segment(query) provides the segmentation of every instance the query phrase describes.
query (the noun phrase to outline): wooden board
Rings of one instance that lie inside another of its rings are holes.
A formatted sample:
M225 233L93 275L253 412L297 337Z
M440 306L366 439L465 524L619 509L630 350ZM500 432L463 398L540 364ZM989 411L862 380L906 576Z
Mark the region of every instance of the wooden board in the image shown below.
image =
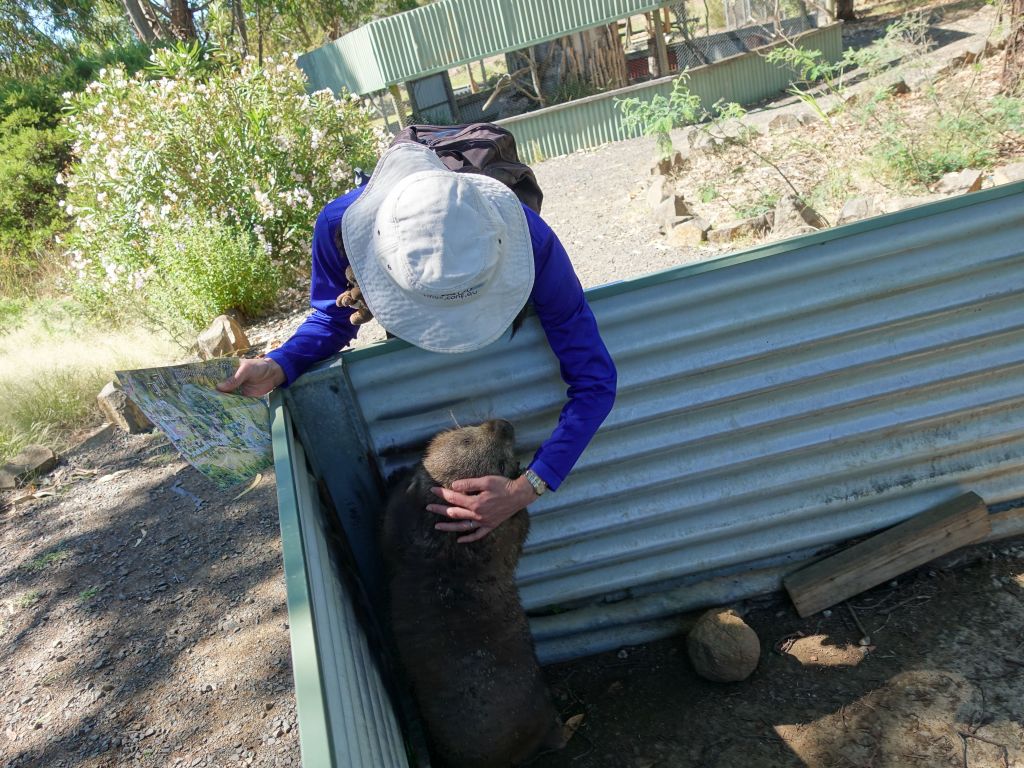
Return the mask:
M816 562L784 578L783 582L801 617L809 616L960 547L980 541L988 535L991 529L989 514L984 500L972 491L933 508L843 551Z

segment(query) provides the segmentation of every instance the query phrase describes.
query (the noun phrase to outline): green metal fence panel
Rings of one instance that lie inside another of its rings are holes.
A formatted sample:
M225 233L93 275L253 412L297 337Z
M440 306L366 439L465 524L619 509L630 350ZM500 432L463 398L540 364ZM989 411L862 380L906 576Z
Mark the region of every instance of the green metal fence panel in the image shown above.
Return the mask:
M659 95L669 97L676 75L495 121L511 131L516 138L521 157L528 163L639 136L639 129L629 133L622 125L622 114L615 101L632 97L648 101ZM766 62L763 50L740 55L711 64L687 70L690 90L700 96L705 107L709 108L718 100L748 104L779 94L796 79L791 69ZM795 45L820 51L828 61L837 61L842 55L841 24L834 24L798 35L793 41Z
M307 467L307 457L278 391L272 398L272 429L297 708L302 764L308 768L407 768L408 762L398 717L392 705L375 638L362 614L365 610L355 580L343 578L345 567L339 563L343 551L330 532L335 523L333 510L323 509L315 480ZM361 471L355 466L350 475Z
M299 58L298 64L306 73L312 90L328 88L336 92L343 88L361 95L381 90L388 86L442 71L458 65L511 50L526 48L545 41L659 8L666 3L647 0L573 0L555 3L544 0L439 0L414 10L374 21Z

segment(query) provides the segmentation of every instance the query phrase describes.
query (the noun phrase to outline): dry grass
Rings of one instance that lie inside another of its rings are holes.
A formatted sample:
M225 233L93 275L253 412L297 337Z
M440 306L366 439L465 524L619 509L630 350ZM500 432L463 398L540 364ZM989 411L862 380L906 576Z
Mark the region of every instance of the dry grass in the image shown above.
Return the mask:
M995 57L938 80L930 91L891 97L870 105L870 95L863 96L825 122L816 122L792 131L753 136L748 147L732 144L712 153L691 152L691 164L678 181L688 201L692 201L697 213L710 222L722 223L750 216L771 205L780 195L792 193L791 185L817 210L834 223L844 202L851 198L875 196L881 198L928 194L928 186L900 173L900 167L882 157L882 149L890 147L902 137L936 124L939 116L959 114L968 125L983 126L982 110L992 104L997 91L1001 57ZM1024 154L1024 135L1009 132L992 144L989 160L974 167L987 168L1019 160ZM772 160L776 168L760 161L752 150Z
M114 370L170 363L181 354L180 349L167 340L139 328L104 329L91 326L66 303L44 300L16 308L9 305L0 317L0 429L0 461L7 460L27 444L37 442L58 450L67 445L75 433L101 421L95 399L102 386L113 377Z

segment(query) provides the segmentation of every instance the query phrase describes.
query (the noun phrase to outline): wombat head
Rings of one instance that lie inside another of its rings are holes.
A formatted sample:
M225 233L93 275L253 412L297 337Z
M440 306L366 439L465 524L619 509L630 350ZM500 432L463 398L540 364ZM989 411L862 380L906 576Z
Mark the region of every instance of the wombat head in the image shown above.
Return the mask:
M431 440L423 457L423 465L431 477L440 485L450 487L454 480L496 475L512 478L518 475L518 465L515 458L514 446L515 436L512 424L504 420L497 419L488 421L476 426L460 427L440 433Z

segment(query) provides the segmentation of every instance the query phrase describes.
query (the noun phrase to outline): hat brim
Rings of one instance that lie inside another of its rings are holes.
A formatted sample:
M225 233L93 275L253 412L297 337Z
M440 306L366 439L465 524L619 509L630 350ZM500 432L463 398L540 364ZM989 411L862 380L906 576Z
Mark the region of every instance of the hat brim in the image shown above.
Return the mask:
M449 306L424 303L395 283L375 254L374 230L378 211L387 195L401 181L416 173L442 171L452 174L433 151L419 144L401 143L390 147L381 157L364 191L346 211L342 219L342 237L346 253L369 309L384 328L396 336L429 351L448 353L468 352L486 346L502 336L526 302L532 290L535 270L530 234L522 204L511 190L501 182L481 174L460 174L465 182L473 184L494 206L507 228L505 250L492 278L471 302Z

